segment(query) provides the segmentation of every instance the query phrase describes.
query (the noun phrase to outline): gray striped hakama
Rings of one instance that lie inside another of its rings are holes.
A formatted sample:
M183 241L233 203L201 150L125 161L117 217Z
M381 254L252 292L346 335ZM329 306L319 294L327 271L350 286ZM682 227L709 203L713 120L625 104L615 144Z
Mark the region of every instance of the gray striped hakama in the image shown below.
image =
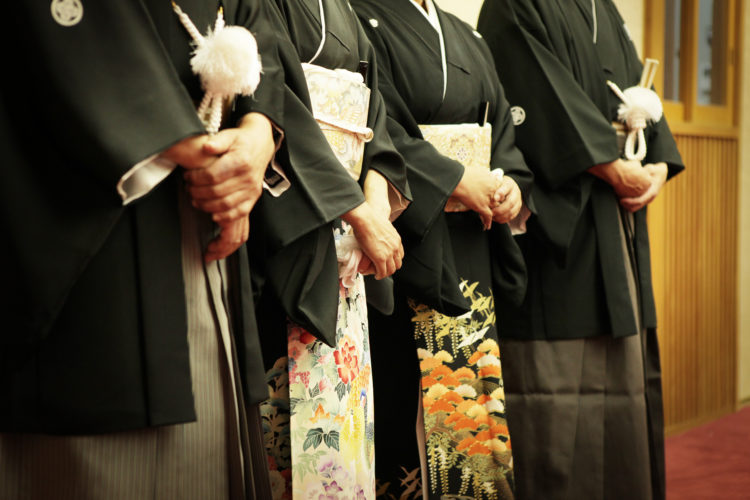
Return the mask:
M508 421L513 448L517 500L549 500L652 499L652 467L663 462L663 448L660 391L652 392L653 381L660 382L655 330L647 329L636 335L620 338L605 336L568 340L500 341L505 385ZM629 229L630 213L621 217L621 237L626 256L633 256ZM627 265L628 285L634 310L639 311L637 285L632 265Z
M246 498L246 475L241 442L245 443L242 400L236 389L228 313L224 299L224 262L203 263L202 250L207 239L201 236L210 233L210 218L191 207L185 196L181 194L180 207L182 238L182 255L188 314L188 335L192 384L197 416L197 422L139 430L91 436L50 436L38 434L0 434L0 500L157 500L174 499L217 500Z

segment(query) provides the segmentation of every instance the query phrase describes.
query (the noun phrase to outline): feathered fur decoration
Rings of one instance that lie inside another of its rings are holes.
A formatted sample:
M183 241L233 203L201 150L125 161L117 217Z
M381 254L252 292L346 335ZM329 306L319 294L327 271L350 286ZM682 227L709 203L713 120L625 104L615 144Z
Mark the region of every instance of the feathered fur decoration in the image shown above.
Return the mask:
M220 129L223 101L232 99L237 95L251 95L259 85L262 68L255 38L246 28L238 26L226 27L223 15L223 8L219 10L214 28L205 37L200 33L187 15L173 2L173 8L183 25L194 40L195 48L190 62L193 72L200 77L202 86L206 93L198 109L198 114L209 133L216 133Z
M628 132L625 144L624 154L626 159L642 161L646 155L646 143L644 131L649 122L657 122L661 119L663 112L662 102L657 94L652 89L635 86L622 91L612 82L608 82L609 86L622 101L618 109L618 119L626 125ZM638 148L635 152L636 139L638 143Z
M651 88L659 63L656 59L647 58L644 63L640 81L638 85L621 91L615 83L607 81L608 86L622 101L618 109L618 118L626 127L628 131L625 144L624 155L626 159L642 161L646 155L646 143L644 131L649 122L657 123L663 115L663 106L660 98ZM636 139L638 143L637 153L635 149Z

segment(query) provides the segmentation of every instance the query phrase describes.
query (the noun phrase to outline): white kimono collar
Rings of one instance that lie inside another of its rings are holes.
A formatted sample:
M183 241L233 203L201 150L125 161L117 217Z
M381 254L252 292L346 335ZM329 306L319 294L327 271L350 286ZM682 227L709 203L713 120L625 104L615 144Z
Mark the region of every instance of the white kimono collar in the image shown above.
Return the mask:
M443 98L444 100L447 88L447 65L445 44L442 30L436 9L432 1L433 0L424 0L424 8L414 0L409 0L412 5L426 18L429 23L438 33L440 45L442 70L443 76Z

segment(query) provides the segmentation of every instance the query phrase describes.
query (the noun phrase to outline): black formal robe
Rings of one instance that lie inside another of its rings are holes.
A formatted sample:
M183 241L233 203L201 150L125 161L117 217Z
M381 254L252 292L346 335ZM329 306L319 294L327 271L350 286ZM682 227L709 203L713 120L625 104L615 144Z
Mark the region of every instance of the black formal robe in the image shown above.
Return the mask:
M464 168L461 164L441 154L423 138L419 128L420 124L478 123L484 120L486 106L489 102L487 120L492 126L491 169L500 168L519 185L527 206L534 208L530 195L533 177L514 143L514 131L508 104L493 67L490 52L479 34L458 18L439 9L438 14L446 42L447 90L444 98L439 35L423 15L405 0L386 0L382 2L356 0L352 2L378 54L379 88L386 102L388 114L388 128L394 143L406 160L410 185L415 201L395 224L405 240L407 252L402 269L395 275L406 294L446 314L455 315L465 312L467 304L459 293L454 258L463 259L462 255L454 256L443 210L446 202L461 178ZM494 225L490 235L493 257L493 286L498 296L515 303L522 301L526 283L525 266L507 225Z
M526 277L523 260L507 225L493 224L493 229L485 233L476 212L444 213L445 204L464 172L464 166L440 153L424 139L418 125L474 123L483 121L488 103L487 121L492 125L490 168L500 168L517 182L529 206L532 176L515 144L512 118L489 51L481 36L465 23L436 7L445 45L446 59L445 92L439 33L409 0L356 0L352 2L378 54L379 87L387 103L391 138L406 160L414 202L396 223L408 246L403 268L395 274L396 309L392 317L370 314L374 382L375 386L377 475L380 495L396 498L416 498L420 491L420 452L427 455L421 467L425 498L468 496L485 498L481 492L466 485L485 482L497 498L512 498L512 464L509 449L479 458L471 466L460 444L473 430L460 436L449 420L459 412L429 407L432 368L421 362L444 348L440 354L451 360L440 367L453 374L472 368L480 344L497 346L498 332L504 328L504 318L495 315L495 304L509 301L519 304L523 297ZM465 398L486 401L501 392L502 376L499 369L492 381L478 373L474 381L475 394ZM504 403L499 400L491 418L496 430L505 425ZM424 419L416 434L413 426L415 405L423 409ZM452 329L442 325L465 321L466 325ZM433 309L451 317L435 315ZM397 388L384 393L382 387ZM507 442L507 434L496 438ZM418 444L417 433L425 438Z
M626 259L620 241L618 200L611 186L585 172L592 166L614 160L620 155L613 126L620 101L605 84L610 79L622 89L638 84L642 67L623 21L611 0L597 0L598 40L594 45L591 1L486 0L477 25L492 50L498 72L511 104L525 110L525 121L516 127L517 143L538 180L534 193L539 215L530 223L528 234L519 239L529 270L529 289L522 307L499 307L499 315L507 322L504 332L510 337L530 339L560 339L586 337L605 334L620 337L638 333L637 323L626 283ZM635 249L641 308L640 324L647 329L657 326L651 281L648 234L645 208L635 214ZM684 168L665 118L645 130L649 151L643 163L667 162L670 178Z
M264 325L270 330L285 331L279 325L279 317L283 320L288 316L328 343L333 342L338 301L338 278L332 234L332 220L362 202L363 198L352 197L356 203L349 205L339 204L340 192L359 190L370 168L382 173L406 201L411 197L407 183L404 161L391 142L386 129L386 113L382 98L377 90L377 76L374 51L365 36L353 11L344 2L325 2L324 7L327 34L325 44L315 64L331 69L341 68L356 72L362 63L367 66L365 84L372 90L367 125L374 133L373 139L365 147L359 188L334 157L321 131L305 130L307 138L304 149L300 148L299 160L312 163L313 159L301 159L313 152L323 157L315 163L317 171L328 170L337 177L310 185L310 197L317 200L327 214L325 220L310 223L300 211L311 212L315 207L282 206L286 199L266 200L274 204L273 214L260 210L252 223L255 231L274 232L278 226L306 235L294 240L283 241L281 246L261 240L259 246L254 246L252 256L255 281L268 281L273 294L258 293L266 315ZM288 30L283 34L289 37L294 58L307 62L315 55L321 41L321 23L318 2L310 0L276 1L278 15ZM301 68L288 67L287 73L296 75L296 96L309 108L309 98ZM389 287L377 286L367 297L377 292L381 303L388 303ZM289 143L293 142L303 133L291 129ZM296 166L298 156L291 160ZM283 47L289 51L289 44L285 43Z
M176 171L143 198L124 207L115 187L120 177L135 164L186 137L204 132L193 103L202 97L200 84L189 68L191 40L166 1L86 2L81 22L66 28L53 21L48 3L22 2L6 10L10 23L23 29L2 35L6 45L16 47L6 56L9 66L26 69L23 78L3 79L0 103L3 153L0 227L7 243L2 246L2 259L9 264L1 309L4 322L0 336L0 431L12 431L90 434L193 421L195 417L188 355L185 293L182 276ZM240 371L248 403L264 398L265 390L246 259L240 259L231 277L237 306L234 328ZM251 111L260 111L284 127L283 74L272 37L257 37L265 66L262 81L253 97L237 98L230 122ZM227 0L222 2L227 23L245 26L254 32L270 23L261 3ZM180 4L203 32L215 21L220 2L184 0Z

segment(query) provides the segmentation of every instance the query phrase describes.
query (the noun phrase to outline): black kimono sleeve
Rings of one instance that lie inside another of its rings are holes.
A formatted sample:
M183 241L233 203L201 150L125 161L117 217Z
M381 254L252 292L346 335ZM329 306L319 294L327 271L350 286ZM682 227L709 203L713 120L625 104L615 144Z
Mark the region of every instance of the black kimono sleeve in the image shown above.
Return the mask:
M397 226L405 237L421 240L444 209L445 204L463 176L464 168L460 163L442 155L428 142L423 139L418 124L395 86L393 75L410 58L391 57L391 53L398 54L398 49L391 46L386 38L380 34L381 30L389 29L384 24L376 29L371 28L367 21L371 16L368 12L369 6L360 2L357 6L357 12L367 35L378 55L378 88L384 99L388 116L387 127L393 143L406 160L408 181L414 200L398 221Z
M552 11L558 6L553 2L543 5L532 0L487 0L481 11L478 26L492 52L500 79L512 105L525 110L525 121L516 127L516 143L523 152L527 163L535 175L535 203L538 213L531 227L556 249L561 258L565 257L581 214L589 198L594 177L585 172L592 166L617 159L619 154L615 132L605 114L609 90L601 83L601 67L594 70L582 66L584 60L597 60L594 54L569 53L570 47L587 46L583 44L573 45L566 37L570 35L559 24L565 13Z
M533 195L534 176L525 161L524 156L515 144L515 132L509 105L505 96L504 90L500 82L496 82L496 95L491 104L493 108L490 114L493 136L491 162L491 169L499 168L516 182L521 190L525 206L534 214L536 211ZM493 224L489 234L489 241L492 260L491 264L493 293L497 301L503 301L519 306L524 298L528 281L526 265L508 224ZM494 63L487 47L482 43L482 49L490 71L495 72Z
M286 315L329 344L333 343L335 334L338 281L337 263L332 234L332 224L335 219L364 202L364 196L360 187L340 164L311 114L306 84L295 49L283 33L279 33L281 60L284 65L287 84L284 91L285 138L277 154L292 185L278 198L265 192L251 215L251 262L254 269L253 277L256 282L256 293L261 296L267 284L280 301Z
M241 96L236 99L233 106L233 117L236 123L249 112L258 112L264 114L279 127L283 129L284 121L283 109L285 88L284 83L285 76L283 66L280 60L275 32L278 28L268 0L257 0L251 3L245 2L240 2L235 18L238 25L242 25L252 32L255 36L261 58L262 72L262 77L257 89L252 96Z
M546 22L544 10L536 8L532 0L487 0L483 6L478 26L493 54L500 78L513 105L521 107L525 112L525 121L517 129L517 142L535 173L538 182L554 190L583 173L592 166L617 159L619 155L615 133L609 121L603 116L594 100L602 95L592 95L577 78L583 76L583 70L576 71L576 64L586 64L567 52L565 34L556 28L555 22ZM511 73L518 76L503 78L504 74Z
M339 163L310 112L310 103L305 79L295 49L283 34L278 34L280 56L286 77L286 86L283 93L285 138L278 154L284 166L290 167L288 173L292 186L278 198L264 192L261 209L269 221L274 221L270 236L272 245L278 248L321 226L326 224L359 205L365 200L359 186Z
M509 105L502 85L498 82L495 99L491 105L495 108L492 112L493 119L491 123L493 132L492 151L490 165L491 169L499 168L517 183L522 193L524 201L528 209L535 212L531 194L534 181L534 176L527 165L523 155L516 145L516 136ZM494 63L488 49L485 56L491 71L495 72Z
M407 179L407 170L403 158L399 153L393 143L388 131L388 118L386 106L379 84L379 68L375 50L365 33L356 15L352 14L357 29L358 45L360 49L360 58L368 64L366 84L371 90L371 95L368 113L368 125L373 131L373 140L366 145L364 152L363 166L367 169L374 169L384 176L406 201L412 198ZM361 179L363 183L367 170L363 170Z
M53 20L48 3L20 2L6 8L7 21L20 29L2 32L5 47L14 47L5 54L7 68L14 68L15 78L2 78L0 98L0 131L3 156L0 190L0 230L4 238L2 261L12 263L4 285L3 316L10 319L10 327L4 328L0 342L25 343L45 334L62 306L72 285L106 238L124 208L115 187L122 175L138 162L188 136L204 132L191 99L175 71L141 2L87 2L83 19L75 26L63 27Z

